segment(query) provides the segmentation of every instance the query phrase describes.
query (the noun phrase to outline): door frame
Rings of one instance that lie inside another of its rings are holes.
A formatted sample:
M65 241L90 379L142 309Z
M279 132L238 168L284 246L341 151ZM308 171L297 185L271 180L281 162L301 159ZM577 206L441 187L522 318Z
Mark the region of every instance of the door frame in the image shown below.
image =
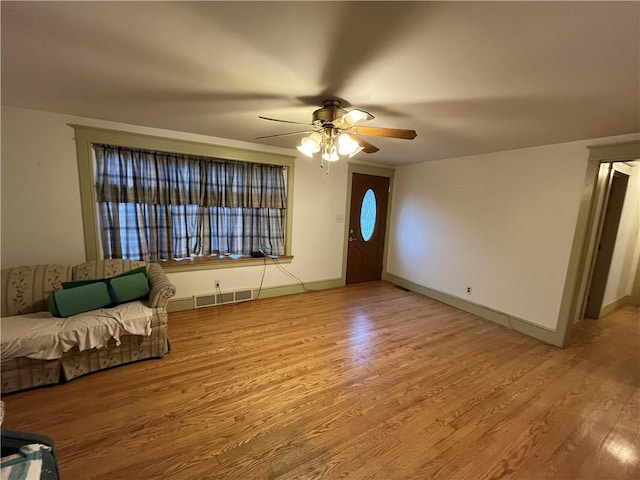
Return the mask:
M389 239L390 235L388 229L390 222L392 209L393 191L393 182L395 171L393 167L374 166L362 164L349 163L348 166L346 203L345 212L343 250L341 283L346 286L346 279L347 261L350 218L350 207L352 191L353 174L363 174L389 178L389 195L387 207L387 214L385 220L385 229L386 231L384 243L382 273L382 279L387 272L386 268L388 251Z
M600 212L595 202L599 171L601 164L639 160L640 156L640 140L611 144L588 146L589 155L585 178L584 187L577 220L558 319L556 333L559 337L557 345L565 347L572 333L576 331L581 321L581 310L584 303L586 284L588 284L595 253L591 242L595 241L594 229L599 227Z
M604 296L608 282L615 245L619 231L629 178L630 175L614 167L614 163L610 163L610 180L607 185L606 202L602 209L594 255L586 290L586 295L582 307L579 312L579 321L585 318L598 319L602 316ZM598 295L597 313L594 290L602 294L602 298Z

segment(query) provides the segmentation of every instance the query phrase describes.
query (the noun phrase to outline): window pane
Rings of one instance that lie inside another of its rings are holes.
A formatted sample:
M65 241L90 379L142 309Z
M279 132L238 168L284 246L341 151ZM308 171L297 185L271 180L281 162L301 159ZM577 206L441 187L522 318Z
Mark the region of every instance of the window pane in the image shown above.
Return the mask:
M203 255L236 254L249 255L251 251L261 250L277 256L285 254L286 222L288 200L286 194L287 172L282 166L184 155L94 144L96 163L96 195L99 202L101 235L105 258L149 259L153 261L179 259Z
M375 228L377 211L376 198L372 189L368 189L364 196L361 209L360 220L360 227L362 236L365 241L369 241L373 234Z

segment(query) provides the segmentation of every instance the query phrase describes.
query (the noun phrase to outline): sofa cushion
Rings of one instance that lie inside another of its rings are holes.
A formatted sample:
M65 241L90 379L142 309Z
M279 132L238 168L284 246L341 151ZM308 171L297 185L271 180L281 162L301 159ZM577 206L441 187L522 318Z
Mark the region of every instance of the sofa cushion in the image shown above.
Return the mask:
M125 334L147 336L151 334L151 321L154 311L139 301L124 304L111 308L99 309L71 316L64 319L52 317L48 312L39 312L25 315L1 318L0 325L2 332L0 347L3 362L22 357L43 360L61 358L63 353L75 348L81 351L105 347L112 337L119 346L121 336Z
M152 309L146 306L142 302L136 301L119 305L112 308L102 308L90 312L86 312L66 318L60 332L60 339L63 351L67 352L76 346L80 351L105 347L112 337L115 341L116 345L120 345L120 337L125 334L147 336L151 334L151 319L153 315Z
M83 279L73 280L62 282L62 288L67 289L99 282L102 282L106 279L100 278L92 278L88 279ZM146 279L147 277L147 269L144 265L124 272L109 278L114 278L137 274L139 273L143 274Z
M67 266L50 264L46 265L25 266L3 269L1 273L1 316L4 317L36 312L47 310L46 300L50 293L61 288L61 283L72 279L72 267Z
M1 342L2 362L21 357L43 360L50 360L58 358L62 355L62 347L59 334L65 320L58 318L53 318L47 311L0 318L0 326L2 331Z
M107 259L88 262L74 266L71 280L110 278L122 273L147 264L142 261L137 261L117 259Z

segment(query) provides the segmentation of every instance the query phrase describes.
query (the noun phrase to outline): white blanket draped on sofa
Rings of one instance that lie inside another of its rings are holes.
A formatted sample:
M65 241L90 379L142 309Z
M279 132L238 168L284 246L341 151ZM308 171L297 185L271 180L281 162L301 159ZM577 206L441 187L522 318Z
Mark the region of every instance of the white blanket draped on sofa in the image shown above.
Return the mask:
M154 311L139 301L122 304L108 309L100 309L64 318L53 317L50 313L43 311L0 319L1 343L2 359L6 361L21 357L42 360L51 360L61 358L63 353L77 346L80 351L105 347L112 337L119 346L121 336L127 334L147 336L151 334L151 319Z

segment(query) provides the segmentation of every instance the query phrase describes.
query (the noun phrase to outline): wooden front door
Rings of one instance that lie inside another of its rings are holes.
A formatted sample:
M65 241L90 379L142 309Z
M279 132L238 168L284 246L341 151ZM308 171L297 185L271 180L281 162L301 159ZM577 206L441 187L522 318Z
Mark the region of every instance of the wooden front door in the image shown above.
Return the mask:
M352 185L350 209L349 236L347 255L346 284L350 284L381 279L383 259L389 189L389 178L371 175L354 173L352 179Z

